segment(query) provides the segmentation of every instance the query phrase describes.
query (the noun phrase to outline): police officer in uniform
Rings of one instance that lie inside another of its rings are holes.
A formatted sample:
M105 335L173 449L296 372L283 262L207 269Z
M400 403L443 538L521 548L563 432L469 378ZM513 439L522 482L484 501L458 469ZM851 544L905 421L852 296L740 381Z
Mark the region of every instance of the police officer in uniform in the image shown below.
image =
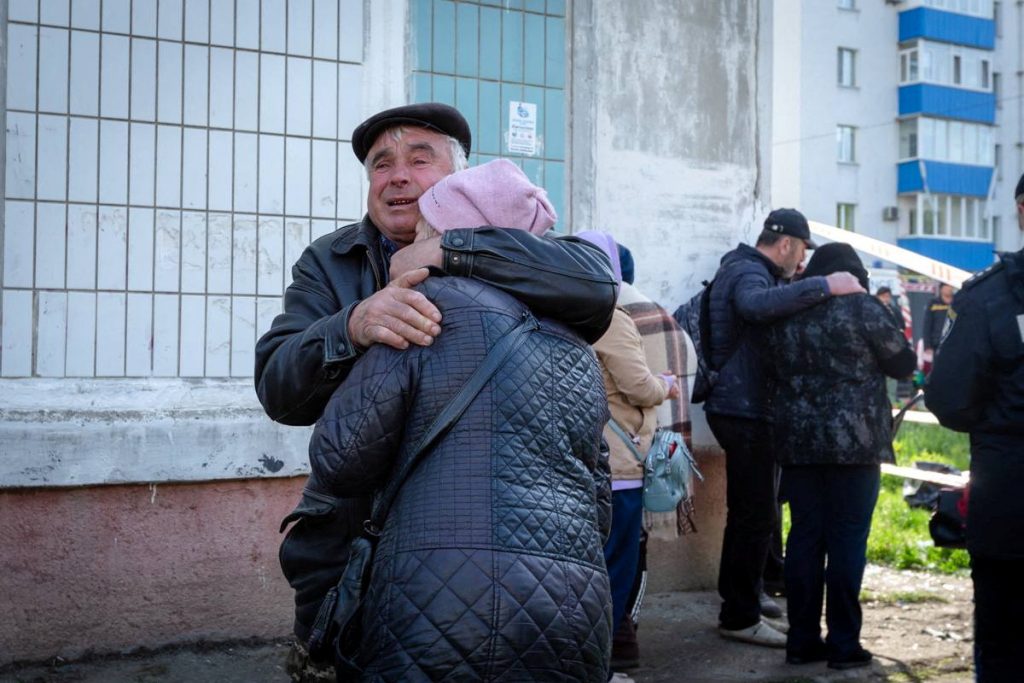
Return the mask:
M1024 642L1024 249L1002 255L997 263L968 280L955 298L945 336L938 350L926 391L927 405L945 427L970 433L971 473L966 533L975 593L975 667L978 682L1022 680L1021 646ZM1024 232L1024 175L1015 190L1019 226Z

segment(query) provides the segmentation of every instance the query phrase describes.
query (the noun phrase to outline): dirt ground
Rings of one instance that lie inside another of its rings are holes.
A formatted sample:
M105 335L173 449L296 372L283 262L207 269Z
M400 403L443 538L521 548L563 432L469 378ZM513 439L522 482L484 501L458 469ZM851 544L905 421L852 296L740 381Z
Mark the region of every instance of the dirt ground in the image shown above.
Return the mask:
M891 681L899 683L971 681L971 587L969 578L936 575L869 566L864 581L862 643L877 656L872 667L836 673L822 664L795 666L785 664L783 651L725 641L715 631L719 599L715 592L675 592L649 595L640 627L641 667L629 673L637 683L740 681L802 682L807 681ZM0 683L52 683L68 681L91 683L149 682L284 683L287 679L283 666L288 644L280 642L201 644L189 647L19 667L0 671Z

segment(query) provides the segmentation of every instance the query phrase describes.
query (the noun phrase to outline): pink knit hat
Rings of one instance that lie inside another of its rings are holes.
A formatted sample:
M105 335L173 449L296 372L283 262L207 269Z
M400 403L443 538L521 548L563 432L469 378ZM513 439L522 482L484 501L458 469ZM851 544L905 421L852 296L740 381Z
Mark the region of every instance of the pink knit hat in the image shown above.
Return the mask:
M557 215L547 198L545 190L532 184L520 168L506 159L498 159L493 161L457 172L444 178L423 193L418 200L421 215L439 232L455 229L489 226L527 230L536 235L543 235L556 223Z

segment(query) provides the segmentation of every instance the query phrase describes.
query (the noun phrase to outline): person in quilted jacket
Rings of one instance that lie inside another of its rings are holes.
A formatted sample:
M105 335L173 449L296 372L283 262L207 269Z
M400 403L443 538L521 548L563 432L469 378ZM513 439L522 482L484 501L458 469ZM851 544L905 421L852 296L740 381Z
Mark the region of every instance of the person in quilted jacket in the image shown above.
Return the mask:
M771 326L766 333L765 364L776 378L774 402L774 451L783 470L782 489L790 504L792 524L787 543L784 571L788 611L787 661L794 665L825 660L836 670L871 664L871 654L860 645L861 613L859 597L871 519L879 489L880 463L893 461L891 408L884 377L902 378L912 374L917 361L904 335L882 303L865 292L830 299ZM852 247L843 243L833 243L817 248L802 277L808 278L849 271L867 290L868 275ZM822 641L820 624L824 592L827 596L826 614L827 638Z
M680 388L673 374L654 375L650 369L637 325L622 304L620 290L620 299L608 330L593 345L600 363L611 416L639 453L644 455L650 449L657 425L657 407L668 399L680 397ZM611 533L603 549L611 583L613 607L613 623L617 626L622 622L637 571L643 521L643 464L610 424L604 428L604 437L609 447L612 475L613 505ZM609 258L615 278L621 281L621 266L616 241L606 233L587 231L576 235L600 247Z
M611 637L611 611L608 578L602 555L602 524L607 525L610 497L607 460L599 445L607 410L598 362L588 344L563 324L533 317L520 301L485 283L436 271L416 288L440 309L446 324L432 344L400 351L379 343L368 350L331 398L315 428L310 447L310 490L330 496L353 496L384 487L449 400L462 387L493 345L525 318L536 327L402 483L382 529L364 602L363 640L357 660L363 681L606 681ZM417 240L439 231L497 223L541 234L554 224L555 214L545 195L511 161L498 160L448 176L421 196Z

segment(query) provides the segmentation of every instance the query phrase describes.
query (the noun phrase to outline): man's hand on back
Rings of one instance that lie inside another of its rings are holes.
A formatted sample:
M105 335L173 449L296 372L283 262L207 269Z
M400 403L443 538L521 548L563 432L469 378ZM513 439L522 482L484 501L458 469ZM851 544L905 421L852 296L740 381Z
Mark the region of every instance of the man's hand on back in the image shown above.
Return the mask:
M382 343L398 349L407 349L410 343L422 346L428 346L440 332L441 313L423 294L410 289L426 279L429 274L427 268L419 268L405 273L390 282L387 286L356 305L349 318L348 327L350 340L359 347L366 348L375 343Z
M856 277L848 272L837 272L826 276L826 281L829 291L832 296L837 296L860 293L864 293L866 291L860 284Z
M400 249L391 257L390 274L391 281L395 281L405 274L416 269L429 266L442 267L441 237L438 236L416 241Z

